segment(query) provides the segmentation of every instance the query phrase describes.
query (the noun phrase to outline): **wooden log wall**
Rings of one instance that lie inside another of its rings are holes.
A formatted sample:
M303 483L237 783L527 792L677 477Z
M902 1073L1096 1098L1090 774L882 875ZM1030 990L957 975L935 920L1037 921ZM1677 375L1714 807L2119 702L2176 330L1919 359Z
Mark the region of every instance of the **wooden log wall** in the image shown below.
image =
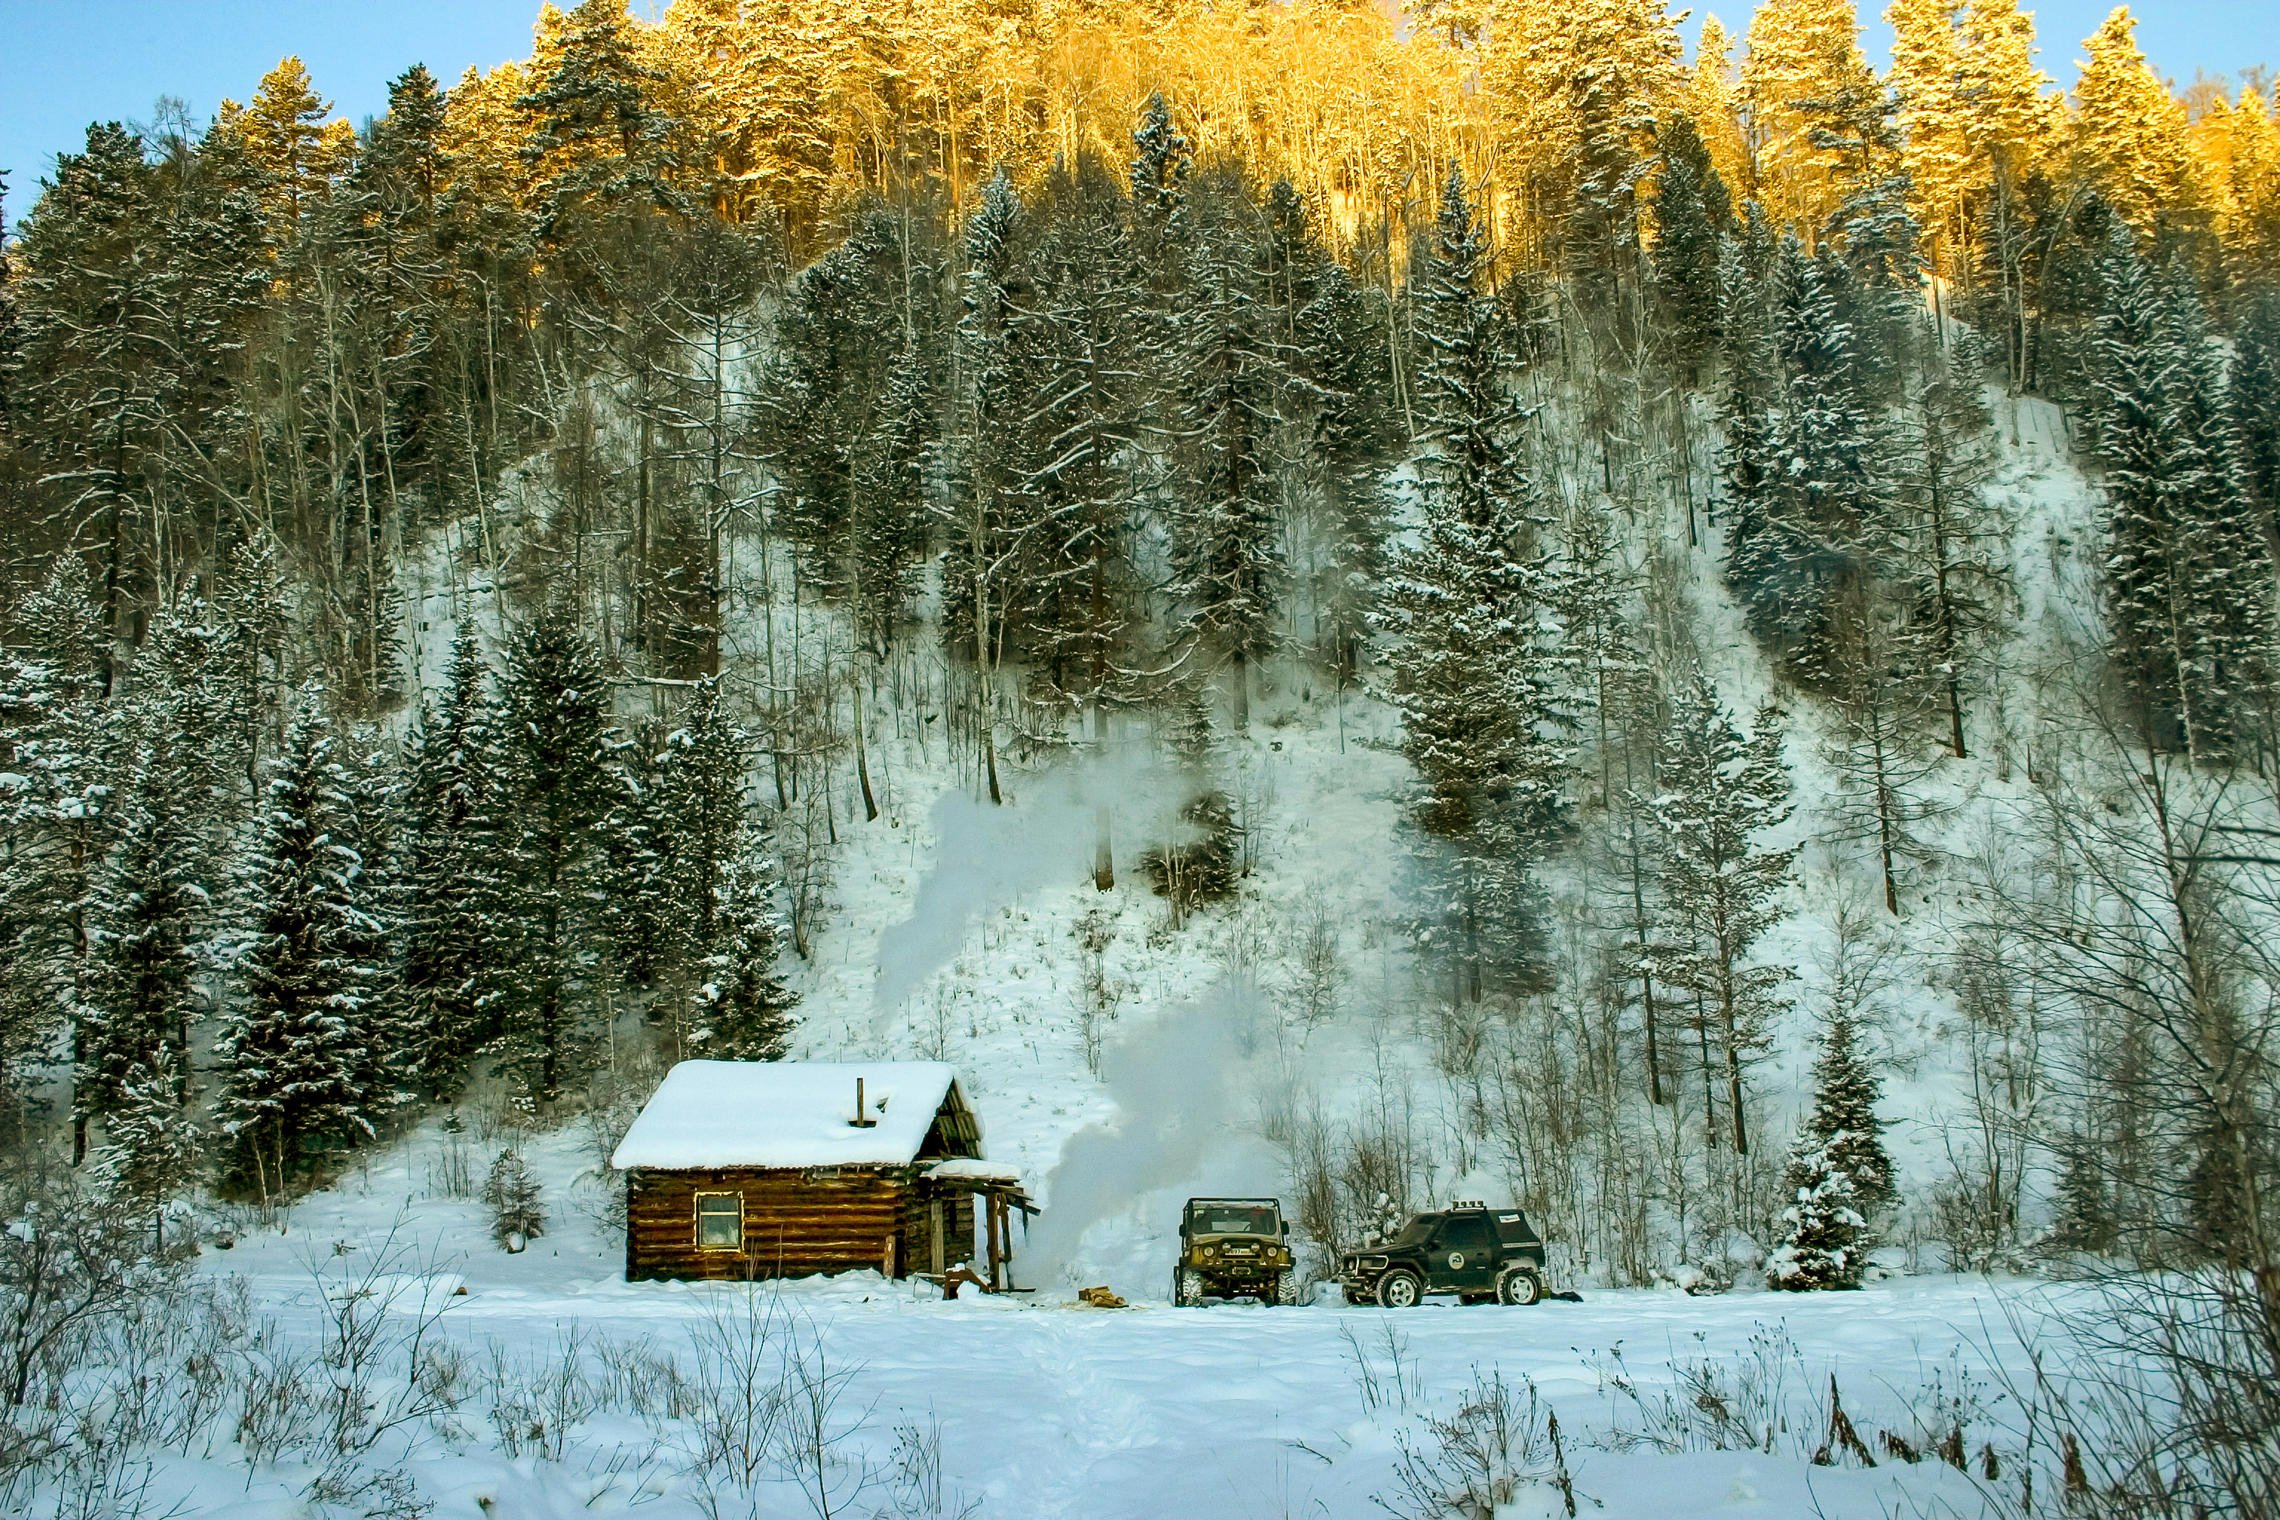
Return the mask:
M878 1170L844 1170L835 1175L741 1169L654 1171L637 1169L628 1175L627 1279L631 1280L795 1277L888 1266L891 1240L896 1258L907 1258L910 1243L903 1240L904 1202L912 1190L902 1175ZM732 1191L743 1195L744 1252L697 1249L695 1234L696 1194ZM897 1259L896 1270L909 1270L909 1261Z
M931 1272L938 1269L933 1239L933 1206L938 1200L944 1231L939 1266L944 1269L976 1258L973 1195L934 1184L916 1186L904 1195L901 1223L905 1257L904 1272Z

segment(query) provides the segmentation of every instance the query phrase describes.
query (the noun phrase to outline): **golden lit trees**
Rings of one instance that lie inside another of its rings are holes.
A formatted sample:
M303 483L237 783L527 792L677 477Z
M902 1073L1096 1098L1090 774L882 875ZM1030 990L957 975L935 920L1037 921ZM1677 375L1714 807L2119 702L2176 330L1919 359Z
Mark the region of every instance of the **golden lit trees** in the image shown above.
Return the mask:
M2085 44L2088 56L2076 90L2074 149L2081 174L2140 238L2150 237L2161 220L2190 209L2200 201L2186 144L2186 110L2153 71L2134 40L2135 18L2121 5Z
M1495 103L1498 164L1520 181L1529 239L1579 269L1611 268L1622 247L1637 245L1637 183L1653 160L1656 125L1665 114L1682 108L1686 79L1676 22L1661 0L1496 0L1481 65L1483 87Z
M1749 141L1756 161L1759 193L1775 223L1794 228L1810 248L1849 194L1880 172L1875 144L1882 125L1882 89L1859 46L1859 23L1851 0L1766 0L1752 19L1742 73L1742 98Z
M2253 86L2243 88L2237 107L2230 112L2230 139L2220 235L2227 247L2237 278L2280 279L2280 123L2272 101Z
M244 154L260 175L259 195L274 238L284 240L309 204L324 194L334 177L345 170L355 153L355 132L346 120L330 119L332 108L316 91L300 58L289 55L262 78L250 104L241 109L224 101L222 119L243 145Z
M1910 176L1910 207L1927 238L1935 269L1947 269L1958 246L1969 238L1972 193L1981 179L1966 121L1962 42L1956 26L1954 0L1894 0L1885 17L1895 32L1890 80L1897 102L1903 161Z
M1732 60L1733 39L1714 14L1706 17L1697 43L1696 59L1686 83L1686 103L1713 167L1737 200L1756 196L1754 167L1739 115L1737 81Z

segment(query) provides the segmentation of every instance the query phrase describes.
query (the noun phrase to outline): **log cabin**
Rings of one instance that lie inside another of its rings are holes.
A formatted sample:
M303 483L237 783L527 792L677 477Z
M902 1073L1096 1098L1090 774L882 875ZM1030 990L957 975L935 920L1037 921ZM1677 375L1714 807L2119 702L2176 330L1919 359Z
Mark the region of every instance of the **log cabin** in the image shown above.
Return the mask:
M920 1062L795 1063L695 1060L674 1065L613 1152L612 1167L625 1175L627 1190L627 1280L791 1278L873 1268L888 1277L933 1276L980 1260L992 1289L1011 1289L1012 1215L1036 1213L1016 1171L984 1158L981 1125L948 1064Z

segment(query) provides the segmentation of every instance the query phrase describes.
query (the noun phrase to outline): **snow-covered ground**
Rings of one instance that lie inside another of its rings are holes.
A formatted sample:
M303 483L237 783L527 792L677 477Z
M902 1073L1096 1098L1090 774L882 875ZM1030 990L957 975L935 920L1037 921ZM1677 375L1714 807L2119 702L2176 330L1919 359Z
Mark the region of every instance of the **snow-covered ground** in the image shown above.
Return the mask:
M931 1286L862 1275L758 1287L624 1283L620 1239L600 1213L591 1140L570 1129L526 1141L552 1210L548 1231L518 1255L491 1246L481 1205L436 1196L446 1138L431 1125L295 1207L283 1230L258 1230L200 1259L201 1272L241 1279L288 1345L316 1351L329 1304L360 1285L388 1305L380 1340L396 1349L433 1314L428 1340L465 1353L460 1407L376 1446L371 1459L408 1475L441 1515L521 1520L618 1513L677 1518L706 1513L705 1494L739 1515L819 1513L781 1456L768 1459L756 1488L725 1487L697 1461L705 1422L667 1407L665 1362L691 1383L722 1369L724 1330L763 1323L762 1381L774 1382L787 1361L828 1381L829 1513L1008 1517L1363 1517L1404 1510L1404 1463L1440 1464L1446 1443L1435 1431L1501 1379L1517 1424L1506 1518L1565 1514L1557 1474L1567 1472L1581 1513L1637 1517L1982 1514L1982 1447L2015 1469L2019 1435L2002 1380L2025 1373L2022 1336L2064 1335L2046 1320L2069 1290L2021 1280L1899 1276L1847 1295L1584 1290L1581 1301L1517 1309L1436 1301L1406 1313L1343 1306L1333 1288L1308 1307L1173 1309L1153 1286L1165 1263L1116 1287L1134 1302L1125 1310L1087 1308L1051 1284L1036 1294L944 1302ZM197 1514L298 1516L307 1471L168 1459L158 1483ZM1810 1460L1827 1438L1830 1379L1879 1465ZM1892 1457L1883 1430L1924 1453L1960 1424L1972 1472ZM556 1428L508 1437L491 1411L503 1387L553 1387L516 1419ZM581 1367L580 1388L548 1373Z

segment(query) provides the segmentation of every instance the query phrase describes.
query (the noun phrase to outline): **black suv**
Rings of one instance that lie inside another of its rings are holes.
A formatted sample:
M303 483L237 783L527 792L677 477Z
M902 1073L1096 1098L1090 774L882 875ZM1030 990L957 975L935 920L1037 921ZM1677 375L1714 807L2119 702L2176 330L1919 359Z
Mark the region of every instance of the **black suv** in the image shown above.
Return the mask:
M1278 1200L1200 1198L1188 1200L1180 1223L1180 1250L1171 1290L1174 1305L1194 1307L1208 1298L1228 1299L1253 1295L1263 1303L1295 1304L1299 1282Z
M1544 1296L1545 1245L1519 1209L1492 1210L1480 1202L1458 1202L1446 1210L1416 1214L1390 1239L1341 1254L1339 1277L1350 1303L1372 1302L1390 1308L1414 1307L1428 1294L1456 1294L1463 1303L1537 1304Z

